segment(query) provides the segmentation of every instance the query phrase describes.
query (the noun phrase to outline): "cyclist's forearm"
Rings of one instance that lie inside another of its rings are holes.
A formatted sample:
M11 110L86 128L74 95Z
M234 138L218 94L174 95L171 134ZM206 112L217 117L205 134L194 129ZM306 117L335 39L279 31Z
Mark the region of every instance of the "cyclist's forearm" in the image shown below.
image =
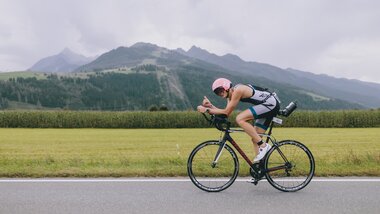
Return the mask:
M231 114L237 105L239 101L240 100L234 99L230 100L228 100L227 106L223 109L216 108L216 107L213 109L209 109L209 112L212 114L224 114L228 116Z
M228 109L220 109L214 106L211 106L213 107L209 108L208 112L211 114L224 114L228 116L233 112Z

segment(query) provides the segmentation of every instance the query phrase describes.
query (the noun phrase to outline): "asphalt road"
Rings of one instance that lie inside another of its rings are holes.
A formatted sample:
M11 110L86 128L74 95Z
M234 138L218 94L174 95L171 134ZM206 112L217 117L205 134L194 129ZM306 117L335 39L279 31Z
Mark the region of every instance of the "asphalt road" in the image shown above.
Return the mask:
M316 178L304 189L295 193L284 193L275 189L265 181L261 181L257 186L245 182L244 178L237 181L228 189L219 193L207 193L198 189L187 179L172 179L94 179L90 180L82 179L12 180L0 179L0 214L6 214L47 213L51 214L58 213L129 213L160 213L171 214L177 213L274 213L278 214L295 213L380 213L380 178L326 179Z

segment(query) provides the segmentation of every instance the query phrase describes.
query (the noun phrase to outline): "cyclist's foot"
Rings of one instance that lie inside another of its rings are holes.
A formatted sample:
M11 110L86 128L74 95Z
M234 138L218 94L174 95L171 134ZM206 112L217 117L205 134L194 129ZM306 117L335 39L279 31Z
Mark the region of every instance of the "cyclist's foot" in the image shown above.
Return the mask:
M271 147L267 142L265 147L261 147L260 146L259 151L257 155L254 159L254 162L257 162L261 160L270 149Z

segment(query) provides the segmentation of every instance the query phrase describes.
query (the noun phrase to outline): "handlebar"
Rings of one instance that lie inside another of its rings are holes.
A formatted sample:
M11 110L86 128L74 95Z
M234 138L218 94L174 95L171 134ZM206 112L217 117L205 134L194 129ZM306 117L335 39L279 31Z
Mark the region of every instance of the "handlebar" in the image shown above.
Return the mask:
M218 115L216 115L210 114L210 117L207 116L206 113L202 113L205 118L210 124L210 125L214 125L217 129L221 131L225 131L230 130L231 121L230 123L227 118L227 115L222 114Z

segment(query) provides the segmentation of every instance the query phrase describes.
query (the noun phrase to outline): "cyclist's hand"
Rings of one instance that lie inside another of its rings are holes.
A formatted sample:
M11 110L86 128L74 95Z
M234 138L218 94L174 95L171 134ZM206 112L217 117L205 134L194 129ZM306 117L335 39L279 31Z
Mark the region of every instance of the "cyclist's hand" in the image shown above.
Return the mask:
M209 100L205 95L202 103L202 106L211 108L212 106L211 102Z
M206 113L206 112L208 108L204 107L206 106L199 105L197 108L198 112L202 113Z

